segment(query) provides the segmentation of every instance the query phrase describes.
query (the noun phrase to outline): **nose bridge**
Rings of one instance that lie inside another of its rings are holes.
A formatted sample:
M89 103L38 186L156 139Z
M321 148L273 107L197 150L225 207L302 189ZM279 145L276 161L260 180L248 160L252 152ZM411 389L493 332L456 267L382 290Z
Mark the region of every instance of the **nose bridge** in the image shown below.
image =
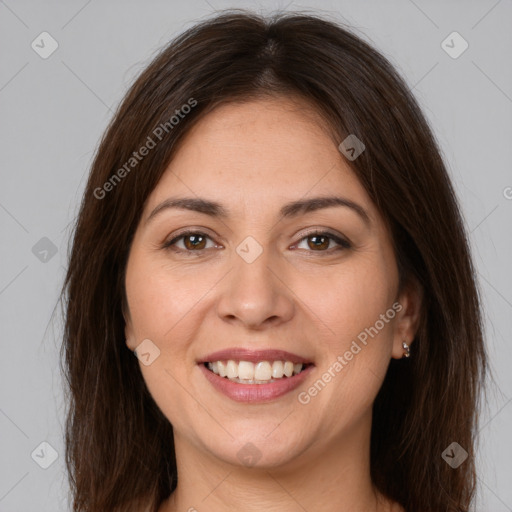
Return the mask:
M232 269L222 291L218 306L218 315L224 319L232 321L236 319L252 329L268 323L276 324L290 319L294 310L291 292L277 276L278 258L274 258L272 250L267 247L263 247L254 237L247 237L237 247L232 259L233 263Z

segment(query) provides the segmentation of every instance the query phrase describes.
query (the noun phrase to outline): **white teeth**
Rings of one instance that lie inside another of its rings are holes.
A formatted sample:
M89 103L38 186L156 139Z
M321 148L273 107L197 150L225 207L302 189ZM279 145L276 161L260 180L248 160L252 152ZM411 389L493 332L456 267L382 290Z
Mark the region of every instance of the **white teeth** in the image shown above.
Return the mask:
M282 378L284 374L284 365L282 361L274 361L272 365L272 377L275 378Z
M289 361L286 361L284 365L284 373L287 377L291 377L293 373L294 367L293 363Z
M258 383L268 383L284 377L290 377L301 372L304 366L302 363L294 363L290 361L260 361L255 364L248 361L242 361L228 360L226 361L219 361L209 362L207 365L212 372L216 374L236 382L249 384Z
M229 360L227 363L226 368L227 377L230 378L234 378L238 377L238 365L233 360Z
M262 361L264 362L260 362L255 366L254 379L263 381L270 380L272 376L272 368L269 362L267 361Z
M239 365L238 366L238 374L233 376L234 377L238 377L241 379L250 380L254 379L254 375L255 367L253 363L251 362L244 361L240 361Z
M226 369L226 365L223 361L219 361L217 362L218 368L218 372L221 377L226 377L227 374Z

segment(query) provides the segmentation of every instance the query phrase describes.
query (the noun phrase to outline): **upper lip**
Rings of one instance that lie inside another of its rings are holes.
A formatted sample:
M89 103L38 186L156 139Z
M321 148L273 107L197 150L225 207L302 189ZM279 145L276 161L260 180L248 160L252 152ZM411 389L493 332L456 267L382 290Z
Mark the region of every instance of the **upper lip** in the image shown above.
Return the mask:
M284 350L269 349L261 350L252 350L244 348L230 348L214 352L198 360L199 365L200 363L231 360L246 361L256 363L262 361L290 361L295 364L300 363L307 364L312 362L311 360Z

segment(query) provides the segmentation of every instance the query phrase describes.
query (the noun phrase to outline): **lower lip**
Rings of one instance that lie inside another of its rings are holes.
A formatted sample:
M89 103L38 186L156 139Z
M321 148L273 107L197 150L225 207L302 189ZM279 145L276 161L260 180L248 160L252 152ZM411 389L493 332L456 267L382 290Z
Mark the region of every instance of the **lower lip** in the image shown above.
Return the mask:
M239 402L267 402L278 398L296 389L308 376L315 366L311 365L298 374L291 377L284 377L273 382L265 384L242 384L231 381L214 373L205 367L203 363L199 363L199 367L210 383L219 391L233 400Z

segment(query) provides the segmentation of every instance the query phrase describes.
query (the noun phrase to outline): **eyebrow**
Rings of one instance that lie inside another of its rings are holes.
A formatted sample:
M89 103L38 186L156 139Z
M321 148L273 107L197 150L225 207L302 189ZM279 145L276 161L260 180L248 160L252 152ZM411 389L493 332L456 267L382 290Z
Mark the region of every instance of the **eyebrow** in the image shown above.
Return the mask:
M303 199L287 203L280 209L280 215L284 218L291 218L322 209L333 207L346 207L351 209L360 216L369 227L371 223L369 215L365 209L360 205L348 199L337 196L322 196L307 199ZM161 212L167 209L180 209L192 211L223 219L229 218L230 214L229 210L217 202L202 198L184 197L182 198L169 198L164 201L155 207L145 222L146 224Z

